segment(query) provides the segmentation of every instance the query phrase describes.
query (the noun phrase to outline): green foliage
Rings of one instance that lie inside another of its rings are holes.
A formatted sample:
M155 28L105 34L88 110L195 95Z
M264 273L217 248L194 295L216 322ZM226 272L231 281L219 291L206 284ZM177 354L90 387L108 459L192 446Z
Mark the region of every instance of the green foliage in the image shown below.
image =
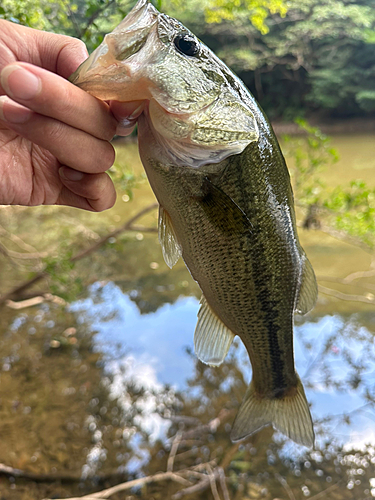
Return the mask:
M324 218L328 225L358 239L362 243L371 249L375 247L375 189L367 186L365 182L358 180L352 181L349 186L336 188L332 190L321 181L321 172L339 159L337 153L330 145L330 139L316 127L312 127L303 119L296 122L304 133L303 137L296 137L284 136L283 141L285 154L291 159L290 165L296 198L296 204L304 208L306 212L306 217L310 217L312 206L314 217L317 212L320 218Z
M292 159L292 177L296 195L297 203L305 207L310 205L319 203L325 186L321 180L319 175L324 168L339 160L337 152L330 144L330 138L321 132L320 128L310 126L306 120L301 119L297 119L296 122L304 133L303 137L296 137L284 136L283 139L285 154Z
M137 188L145 179L145 173L139 176L135 175L134 171L126 165L120 164L116 161L108 172L118 191L128 196L130 201L133 199L133 190Z
M324 206L332 212L335 226L353 236L357 237L372 249L375 245L375 189L367 186L365 182L358 180L350 183L349 187L343 188L337 188L332 192L330 197L324 201Z
M364 0L359 3L352 0L288 0L188 0L154 0L156 7L183 22L216 52L227 64L235 70L258 99L270 118L280 117L289 120L307 113L326 111L326 115L342 117L360 115L372 115L375 111L375 100L373 86L375 75L375 11L372 0ZM113 29L134 5L135 0L76 0L72 2L65 0L3 0L0 10L0 17L33 27L65 34L81 38L91 51L101 42L105 34Z
M224 0L210 0L205 10L207 23L219 23L224 20L229 21L233 21L245 11L252 25L263 34L268 33L269 29L266 24L266 20L269 14L278 14L282 17L285 17L287 10L287 4L282 0Z

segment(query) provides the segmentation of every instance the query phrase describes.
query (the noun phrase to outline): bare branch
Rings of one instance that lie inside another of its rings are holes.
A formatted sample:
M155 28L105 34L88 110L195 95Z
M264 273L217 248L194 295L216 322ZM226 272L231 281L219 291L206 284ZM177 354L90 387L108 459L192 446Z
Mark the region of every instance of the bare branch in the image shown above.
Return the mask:
M206 476L206 477L196 484L194 485L179 491L173 495L172 496L172 500L178 500L184 497L185 496L195 494L206 490L210 485L210 480L208 476Z
M286 492L290 500L296 500L295 496L292 490L287 482L285 478L283 478L280 474L276 473L274 475L275 477L280 483Z
M215 500L221 500L218 491L216 483L216 478L220 479L220 475L218 467L215 469L216 475L216 477L211 467L207 464L207 469L210 482L211 489L214 499Z
M343 478L336 483L327 488L321 492L317 494L312 497L310 497L310 500L318 500L322 498L328 498L327 495L328 492L331 492L339 487L340 483L341 484L343 480Z
M351 282L355 279L359 279L363 277L367 277L371 275L369 274L366 276L361 276L353 279L347 280L347 278L338 278L330 276L317 276L317 280L319 281L335 283L350 285L360 288L366 289L368 290L375 291L375 285L367 283L353 283ZM356 274L360 274L358 273L352 273L353 275ZM368 273L364 271L363 273Z
M210 433L215 432L221 423L229 418L233 414L233 410L222 409L217 417L213 419L207 424L203 424L187 431L183 432L183 439L188 439L186 438L194 437L198 434L209 432Z
M167 464L167 472L172 472L173 470L174 461L182 436L182 432L178 431L173 441L170 453Z
M115 494L124 491L128 490L132 488L146 484L163 481L170 480L177 482L185 486L190 486L191 482L183 478L175 473L168 472L164 472L153 475L122 483L110 488L103 490L99 492L90 494L85 496L66 499L57 499L60 500L95 500L106 499ZM47 500L52 500L50 499L44 499Z
M85 250L77 254L71 258L71 262L75 262L92 253L105 243L111 238L118 236L122 232L130 230L134 230L133 223L147 213L157 208L159 204L154 203L149 205L140 211L131 218L123 225L108 234L99 240L91 246Z
M339 299L347 301L361 302L369 304L375 304L375 298L365 297L367 296L355 295L347 294L328 288L321 285L318 285L319 292L323 293L327 295L333 296Z
M66 301L60 297L50 294L46 293L46 294L33 297L23 301L15 302L11 300L7 300L4 304L8 307L15 310L18 310L38 305L44 302L52 302L56 304L62 305L66 305Z
M75 255L70 260L70 262L75 262L83 258L97 250L101 246L107 242L110 238L115 237L122 232L130 230L134 230L133 226L134 222L149 212L157 208L159 204L153 203L140 211L132 217L124 224L115 230L109 233L91 246ZM48 273L44 270L39 272L32 278L19 285L0 298L0 306L4 304L7 300L12 299L24 291L48 276Z
M218 467L219 477L221 488L223 492L224 498L224 500L230 500L230 497L226 482L226 479L224 470L222 467Z
M22 248L28 252L29 252L33 253L38 251L32 246L25 242L18 236L6 230L4 227L0 226L0 235L4 235L5 236L15 243L21 248Z

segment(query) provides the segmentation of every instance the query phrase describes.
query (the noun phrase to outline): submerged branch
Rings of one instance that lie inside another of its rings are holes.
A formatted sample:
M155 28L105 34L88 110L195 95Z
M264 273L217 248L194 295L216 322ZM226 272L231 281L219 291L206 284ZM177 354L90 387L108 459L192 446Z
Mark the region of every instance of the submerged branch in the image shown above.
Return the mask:
M342 292L325 287L321 285L318 285L319 292L323 293L324 294L332 296L341 300L359 302L361 302L369 304L375 304L375 297L373 298L368 297L360 295L347 294Z
M112 231L91 246L71 257L70 262L75 262L89 255L95 251L108 241L111 238L115 237L121 233L127 231L140 231L139 226L133 226L136 221L147 213L157 208L159 204L153 203L140 211L132 217L124 224L118 228ZM48 276L49 274L46 270L41 270L32 278L22 283L0 298L0 306L4 304L7 301L15 298L25 290L29 288ZM141 230L146 232L146 228Z
M15 468L4 464L0 463L0 476L4 476L29 480L38 483L51 483L55 482L68 483L74 483L79 482L83 479L80 474L42 474L34 473ZM117 472L114 473L101 475L99 474L95 477L100 483L110 480L116 479L120 480L124 475Z

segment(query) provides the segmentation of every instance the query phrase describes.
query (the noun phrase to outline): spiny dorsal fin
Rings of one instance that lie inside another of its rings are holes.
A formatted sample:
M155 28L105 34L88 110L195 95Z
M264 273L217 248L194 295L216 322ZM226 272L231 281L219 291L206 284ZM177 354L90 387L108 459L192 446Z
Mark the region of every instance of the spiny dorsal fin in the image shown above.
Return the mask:
M315 274L311 264L304 252L301 255L303 263L302 265L301 282L297 301L295 311L301 314L305 314L311 310L314 306L316 302L317 298L318 292L317 284Z
M310 448L314 447L314 430L308 403L304 391L302 383L298 377L297 386L293 394L282 398L266 398L262 397L255 392L252 381L249 387L235 420L231 434L232 441L238 441L251 435L268 425L273 425L273 427L297 443Z
M218 366L222 363L226 356L233 340L235 336L216 315L211 309L203 295L200 304L201 305L198 314L198 320L194 335L194 342L195 352L198 358L203 362L212 366Z
M168 213L162 208L164 207L159 206L159 220L158 229L159 241L162 247L162 251L164 259L167 265L171 268L175 265L181 255L181 248L177 240L173 226Z

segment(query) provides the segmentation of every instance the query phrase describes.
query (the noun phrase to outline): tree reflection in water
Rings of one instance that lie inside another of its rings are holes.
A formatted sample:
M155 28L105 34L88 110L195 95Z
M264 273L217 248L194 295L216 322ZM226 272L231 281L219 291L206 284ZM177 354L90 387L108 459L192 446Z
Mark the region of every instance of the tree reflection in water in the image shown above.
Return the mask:
M114 297L113 293L105 294L105 290L124 294L121 290L110 285L93 287L91 303L96 309L85 308L82 302L71 308L54 304L46 304L17 315L1 337L0 434L0 462L31 474L29 479L15 478L7 473L0 484L4 498L21 499L83 495L125 481L169 471L183 471L180 483L166 475L161 481L144 484L128 492L126 498L161 499L169 498L206 499L282 498L290 499L315 498L349 499L370 498L375 465L374 434L370 432L374 419L374 328L375 316L372 312L346 318L339 316L297 321L296 334L297 368L301 374L310 399L317 433L317 448L314 452L294 445L268 427L244 442L233 445L229 440L230 427L246 389L249 377L249 365L243 349L232 349L228 359L219 368L210 368L195 360L195 355L188 351L182 356L194 362L194 374L185 384L174 389L158 380L154 372L144 364L134 368L135 357L114 342L111 349L101 349L100 324L105 323L107 329L114 326L119 310L104 301ZM174 302L179 295L165 285L153 283L151 288L165 286L159 294L172 294L165 302ZM138 295L133 300L148 296L149 282L138 283ZM369 432L356 439L359 425L364 426ZM100 307L104 305L105 316L100 317ZM110 498L125 498L119 492Z

